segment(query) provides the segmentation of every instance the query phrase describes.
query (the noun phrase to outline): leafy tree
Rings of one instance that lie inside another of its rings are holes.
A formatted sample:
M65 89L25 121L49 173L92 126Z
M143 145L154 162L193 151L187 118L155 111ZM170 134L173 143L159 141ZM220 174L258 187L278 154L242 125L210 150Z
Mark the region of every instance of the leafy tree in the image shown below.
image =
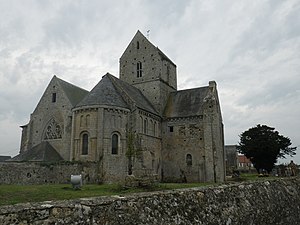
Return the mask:
M288 147L292 144L289 138L281 135L273 128L263 125L258 124L257 126L243 132L240 136L240 140L238 148L239 152L243 154L250 159L255 168L258 172L263 169L269 172L271 171L277 161L278 158L285 158L285 154L291 156L295 155L296 147Z

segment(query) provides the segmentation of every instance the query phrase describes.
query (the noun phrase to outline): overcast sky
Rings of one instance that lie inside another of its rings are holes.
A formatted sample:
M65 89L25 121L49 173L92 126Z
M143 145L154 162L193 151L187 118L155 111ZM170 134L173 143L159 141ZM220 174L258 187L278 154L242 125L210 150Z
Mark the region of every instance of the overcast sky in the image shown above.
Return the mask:
M126 0L114 1L92 0L87 1L69 0L0 0L0 155L17 155L19 150L21 134L19 126L27 123L43 92L54 74L65 80L88 90L92 89L107 71L118 77L119 71L119 58L135 34L138 29L146 36L149 29L149 40L157 46L177 65L178 83L179 89L191 88L208 85L210 79L217 82L224 123L226 144L238 144L240 133L261 123L276 128L281 134L290 138L294 146L300 150L300 0L245 0L241 1L227 0ZM293 160L300 164L300 152Z

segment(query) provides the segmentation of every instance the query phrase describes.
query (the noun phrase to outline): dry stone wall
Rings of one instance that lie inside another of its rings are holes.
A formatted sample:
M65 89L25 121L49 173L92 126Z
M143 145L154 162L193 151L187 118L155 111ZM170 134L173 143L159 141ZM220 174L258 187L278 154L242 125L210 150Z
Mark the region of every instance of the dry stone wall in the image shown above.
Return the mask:
M4 206L0 207L0 224L102 224L128 224L132 225L137 224L193 224L218 225L222 224L227 225L275 225L299 224L300 220L300 179L284 179L278 180L234 184L211 187L148 193L142 193L129 196L122 196L104 197L55 202L49 202L26 204L20 204L12 206Z
M49 163L36 163L24 162L22 163L0 163L0 184L19 184L23 185L32 184L59 184L70 183L70 179L71 175L81 174L83 177L83 183L97 183L101 182L100 175L99 166L97 163L89 162L85 162L75 163L71 162Z

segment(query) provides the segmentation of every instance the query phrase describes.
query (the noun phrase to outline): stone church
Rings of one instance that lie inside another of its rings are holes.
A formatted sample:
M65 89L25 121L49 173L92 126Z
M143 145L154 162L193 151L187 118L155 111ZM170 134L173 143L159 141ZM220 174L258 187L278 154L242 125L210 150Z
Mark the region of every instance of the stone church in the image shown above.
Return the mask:
M225 174L223 128L221 110L215 81L210 81L208 86L184 90L177 90L177 79L176 66L159 48L154 46L139 30L129 44L120 59L119 78L107 73L90 92L54 76L45 91L31 116L28 125L21 126L22 132L20 154L13 158L12 161L72 161L97 162L100 168L102 180L108 182L119 181L129 174L139 176L156 174L161 181L194 182L223 182Z

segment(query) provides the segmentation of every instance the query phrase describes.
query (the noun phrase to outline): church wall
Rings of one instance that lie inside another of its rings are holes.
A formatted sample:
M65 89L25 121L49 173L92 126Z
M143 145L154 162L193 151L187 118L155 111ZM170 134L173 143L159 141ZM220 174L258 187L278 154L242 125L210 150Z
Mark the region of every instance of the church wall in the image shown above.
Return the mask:
M129 110L125 109L114 108L104 109L103 140L103 159L102 157L103 165L103 176L105 181L109 181L113 182L119 181L124 179L127 174L128 168L128 161L126 155L127 146L126 143L126 128L128 124L129 116ZM113 151L113 134L118 138L117 148L116 152Z
M224 139L222 119L221 112L216 89L215 83L210 83L211 92L211 96L206 99L204 105L204 134L205 146L206 154L205 152L206 159L205 157L207 167L206 174L208 181L214 181L223 182L225 178L225 166Z
M140 134L139 137L140 137L141 145L141 151L135 160L134 167L133 165L134 172L133 174L137 176L154 175L152 174L158 175L158 179L160 179L161 175L161 168L162 164L161 153L161 138L159 138L144 134Z
M20 148L20 153L23 152L27 151L28 149L28 145L30 134L29 136L30 130L30 124L28 124L26 125L21 127L22 129L21 141Z
M45 140L49 142L58 152L65 160L69 160L69 153L71 136L71 104L65 96L63 92L55 80L56 79L52 79L36 108L31 115L29 125L30 125L28 139L28 149L40 143ZM61 127L60 128L60 132L57 131L57 126ZM55 92L55 100L54 102L53 95Z
M159 114L160 115L162 115L164 109L168 99L170 91L171 92L176 90L174 89L173 89L165 83L160 81L160 79L150 81L146 82L143 82L133 85L137 88L143 93L152 104Z
M204 146L204 133L202 115L197 117L185 118L177 118L169 119L163 123L163 146L162 150L163 164L163 181L180 182L202 182L206 181L205 173L206 167L204 159L205 155Z
M97 123L99 118L98 117L98 109L96 108L86 108L79 110L75 111L74 116L74 132L73 136L74 140L73 147L73 156L74 160L85 161L96 161L97 159L97 143L98 127ZM82 141L85 134L88 135L88 144L87 151L85 154L83 150L83 145Z
M137 138L139 138L138 145L139 151L138 155L135 159L134 168L134 175L141 176L145 175L154 174L158 175L159 180L160 179L162 162L161 155L161 126L160 117L157 116L142 110L138 110L140 111L136 114L136 131L138 135Z
M177 76L176 65L175 65L168 60L162 58L160 62L161 62L161 66L160 71L159 71L161 75L161 79L165 82L169 84L169 86L171 86L175 91L177 88Z

